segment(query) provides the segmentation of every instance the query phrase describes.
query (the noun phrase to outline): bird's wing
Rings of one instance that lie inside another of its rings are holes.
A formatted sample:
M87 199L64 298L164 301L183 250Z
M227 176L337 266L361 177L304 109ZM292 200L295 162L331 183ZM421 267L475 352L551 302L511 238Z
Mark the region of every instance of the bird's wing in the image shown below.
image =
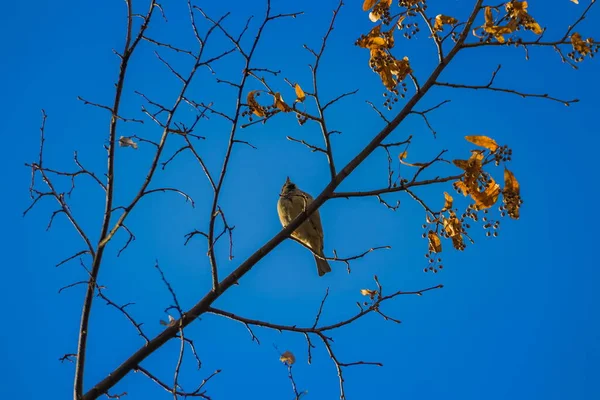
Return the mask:
M311 226L314 230L316 234L320 237L322 244L324 235L323 233L322 222L321 222L319 210L317 210L309 217L308 221ZM312 203L314 199L313 200L312 196L307 193L302 193L307 196L308 202L308 204Z
M309 217L309 221L312 226L320 238L321 239L321 243L323 243L324 234L323 232L322 223L320 217L319 210L317 210Z

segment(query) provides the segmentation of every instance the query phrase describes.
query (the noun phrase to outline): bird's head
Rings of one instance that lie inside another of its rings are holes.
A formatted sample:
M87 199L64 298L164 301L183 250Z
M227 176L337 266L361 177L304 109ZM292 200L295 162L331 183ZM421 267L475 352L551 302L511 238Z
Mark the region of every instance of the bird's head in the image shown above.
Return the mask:
M291 181L289 177L287 177L285 182L282 188L281 193L282 195L288 193L297 189L296 185Z

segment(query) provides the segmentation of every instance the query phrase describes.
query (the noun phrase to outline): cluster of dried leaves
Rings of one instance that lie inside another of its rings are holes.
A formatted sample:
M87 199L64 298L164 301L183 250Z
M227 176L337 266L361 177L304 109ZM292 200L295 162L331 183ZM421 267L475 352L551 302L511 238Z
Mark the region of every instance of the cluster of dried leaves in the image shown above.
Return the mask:
M570 40L574 51L568 54L569 57L576 62L582 62L586 56L593 57L595 53L597 53L599 49L599 46L593 44L594 40L590 37L584 40L580 33L574 32L571 36Z
M519 184L513 173L505 167L504 172L504 185L503 189L483 167L492 163L498 165L502 161L510 160L511 150L504 146L500 146L492 139L486 136L465 136L466 140L484 149L473 149L469 159L455 159L453 164L464 171L461 178L452 184L458 193L470 198L473 202L467 206L465 212L459 215L452 196L444 191L445 204L441 210L432 214L427 214L425 227L430 229L425 235L428 239L429 245L429 251L426 255L432 264L438 264L442 260L433 258L433 254L442 252L442 238L450 239L454 248L458 250L466 249L465 237L473 242L466 231L470 226L467 220L482 221L486 229L497 229L500 221L492 222L485 216L480 218L477 212L482 211L487 215L489 209L497 203L502 194L503 203L500 207L501 217L508 216L514 219L519 219L519 210L522 203ZM437 272L437 265L432 265L425 269ZM492 236L498 236L495 231ZM488 230L488 236L492 235Z
M379 75L384 85L389 91L396 92L396 88L399 82L402 82L412 71L409 60L406 56L401 59L396 59L391 53L391 49L395 46L394 31L404 28L402 24L406 16L401 14L395 23L388 30L382 30L382 26L391 24L390 12L391 0L365 0L363 7L364 12L372 9L369 15L371 21L376 22L381 20L381 23L373 28L369 33L360 37L355 43L358 47L369 49L370 53L369 64L373 71ZM418 1L413 1L411 5L419 3Z
M499 8L493 8L489 6L485 8L485 21L484 25L480 27L486 34L482 36L478 35L474 29L473 33L474 35L488 41L494 38L501 43L505 43L504 35L510 34L521 29L529 30L538 35L540 35L543 31L539 24L535 20L527 11L528 5L527 1L520 2L518 1L509 1L504 6L505 14L498 18L494 18L493 9L499 12Z
M305 93L298 83L294 85L296 99L293 106L289 106L284 100L280 92L270 92L262 90L253 90L248 93L247 98L247 103L249 110L248 114L253 114L262 118L266 118L278 112L290 112L294 111L295 103L304 102L306 95ZM273 104L265 106L260 104L256 98L263 92L269 94L273 99Z

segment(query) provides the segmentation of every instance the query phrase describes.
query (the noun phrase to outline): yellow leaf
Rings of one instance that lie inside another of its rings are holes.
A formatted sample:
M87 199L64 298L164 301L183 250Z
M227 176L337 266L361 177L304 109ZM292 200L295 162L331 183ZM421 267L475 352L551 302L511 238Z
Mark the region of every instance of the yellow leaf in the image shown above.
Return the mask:
M527 24L526 23L526 27L535 33L535 34L540 35L542 32L543 31L541 27L537 22L533 21Z
M445 211L451 209L453 204L453 199L451 195L446 192L444 192L445 200L445 204L442 210L443 211Z
M363 35L356 43L359 47L371 49L376 49L385 48L390 49L394 47L394 39L393 35L394 31L394 27L385 32L381 33L381 25L378 25L371 29L371 31L367 35Z
M475 201L475 207L480 210L489 208L495 204L499 196L501 189L499 185L490 177L490 181L487 185L486 188L482 193L477 190L470 190L470 195Z
M365 48L371 49L375 49L388 46L387 45L387 43L385 39L381 37L377 36L378 37L368 37L359 42L359 46Z
M295 92L297 97L296 101L298 102L302 102L304 101L306 96L299 84L296 84L295 87Z
M291 365L295 363L295 357L292 352L288 351L285 351L280 357L280 361L287 364Z
M494 24L494 20L491 7L487 6L486 8L485 6L485 14L484 12L485 20L485 26L493 26Z
M520 186L513 173L507 169L505 169L504 174L504 178L505 186L503 192L503 200L508 213L511 218L515 219L519 219L519 209L521 204L520 191Z
M260 117L265 117L266 115L262 106L257 102L255 98L255 94L259 91L253 90L248 93L247 98L247 102L252 112L256 115Z
M505 4L505 8L511 18L516 18L523 17L527 12L528 5L527 1L519 2L521 1L516 1L512 0L514 1L510 1Z
M589 43L592 40L588 39L585 41L583 40L581 35L576 32L571 35L571 43L574 50L578 52L583 56L588 55L586 54L591 53L591 47Z
M457 181L453 183L456 188L461 190L463 195L466 196L468 195L468 189L466 185L463 181Z
M484 31L494 36L498 42L503 43L506 41L502 35L512 33L516 27L514 24L509 23L509 26L497 26L494 24L494 20L491 7L485 7L485 23L483 26Z
M400 156L398 156L400 160L404 159L406 158L408 153L406 152L408 151L403 151L403 152L398 155Z
M532 31L538 35L542 33L542 29L538 23L534 19L527 11L528 5L527 1L520 2L515 0L506 3L505 8L507 12L509 17L513 19L513 21L517 21L517 25L520 25Z
M452 239L453 245L457 250L463 250L465 248L462 235L463 231L461 222L456 216L454 212L450 211L450 218L444 218L443 222L444 228L448 236Z
M577 0L569 0L575 4L579 4L579 1Z
M284 112L288 112L292 110L291 109L284 101L280 93L278 92L273 95L274 99L274 106L275 106L280 110Z
M435 232L431 231L430 230L428 234L429 244L429 249L431 252L440 253L442 250L442 246L441 241L439 237Z
M504 174L505 186L505 190L508 190L517 194L521 193L520 192L520 188L519 184L514 175L512 172L505 168Z
M375 290L365 289L361 289L361 291L360 291L363 296L369 296L372 300L376 296L378 292Z
M453 160L453 163L458 167L464 170L466 170L469 168L470 164L468 160L464 160L458 159L457 160Z
M514 28L510 26L491 26L485 28L485 31L493 35L499 43L504 43L505 41L504 37L503 35L512 33L514 30Z
M379 20L384 14L388 13L392 2L392 0L381 0L373 9L369 14L369 19L373 22L375 22ZM364 9L365 4L363 4L363 10L366 11L369 9Z
M363 9L363 11L367 11L373 7L378 1L379 0L365 0L362 7Z
M438 15L437 15L435 19L435 23L433 29L435 31L439 31L443 30L443 26L446 25L453 25L459 22L458 21L457 19L452 17L440 14Z
M391 73L397 76L398 81L403 81L412 71L410 66L408 57L405 57L401 60L395 60L395 61L391 68Z
M486 136L465 136L465 139L470 142L478 146L483 147L488 149L492 152L495 152L498 148L499 147L496 142L492 139Z
M470 160L473 160L482 161L484 157L484 152L481 150L471 150L472 156L471 154Z

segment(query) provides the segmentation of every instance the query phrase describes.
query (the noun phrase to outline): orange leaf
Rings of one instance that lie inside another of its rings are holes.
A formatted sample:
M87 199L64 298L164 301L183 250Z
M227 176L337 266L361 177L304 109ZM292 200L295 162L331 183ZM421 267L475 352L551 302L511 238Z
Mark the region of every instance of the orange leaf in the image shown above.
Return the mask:
M443 209L441 210L444 211L451 209L453 204L453 199L451 195L450 195L446 192L444 192L445 200L445 204Z
M504 176L505 186L503 192L503 200L508 213L511 218L515 219L519 219L519 209L522 202L520 195L520 186L513 173L506 168L504 172Z
M491 177L486 189L482 192L470 190L471 197L475 200L475 207L480 210L489 208L495 204L498 198L501 191L500 187Z
M433 29L435 31L439 31L443 30L443 26L446 25L453 25L459 22L458 21L457 19L452 17L440 14L438 15L437 15L435 19L435 23Z
M457 181L453 183L456 188L461 190L464 196L467 196L468 194L468 189L466 185L463 181Z
M379 0L365 0L362 7L363 11L367 11L373 7L378 1Z
M361 291L360 291L363 296L369 296L372 300L376 296L378 292L375 290L365 289L361 289Z
M431 231L430 230L428 234L429 244L429 249L431 252L440 253L442 250L442 246L441 241L439 237L435 232Z
M288 351L285 351L280 357L280 361L287 364L291 365L295 363L295 357L292 352Z
M498 148L499 147L497 143L492 139L486 136L465 136L465 139L470 142L478 146L483 147L488 149L492 152L495 152Z
M255 94L259 91L253 90L248 93L247 97L247 101L250 108L254 114L260 117L265 117L266 115L263 108L257 101L255 98Z
M275 106L280 110L284 112L288 112L292 110L291 109L284 101L280 93L278 92L273 95L274 99L274 106Z
M306 96L299 84L296 84L295 87L295 92L297 97L296 101L298 102L302 102L304 101Z

